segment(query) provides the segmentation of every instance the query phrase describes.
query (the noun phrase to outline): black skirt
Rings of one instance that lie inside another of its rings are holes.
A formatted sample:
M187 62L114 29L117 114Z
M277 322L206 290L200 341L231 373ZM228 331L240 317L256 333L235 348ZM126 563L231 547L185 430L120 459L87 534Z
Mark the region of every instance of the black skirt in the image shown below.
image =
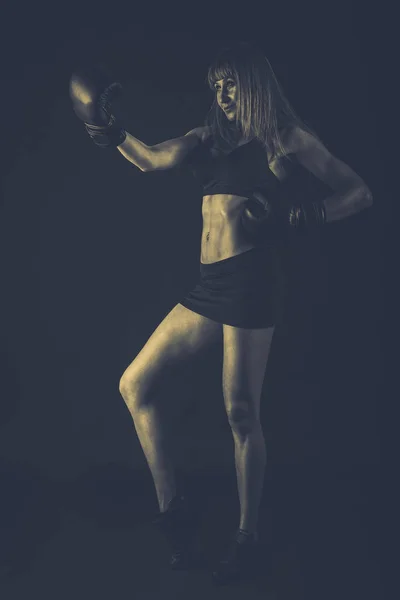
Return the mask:
M284 272L278 246L272 246L265 248L253 248L238 255L209 264L200 263L200 277L197 285L179 302L185 307L216 322L242 328L264 328L276 325L282 321L287 288L287 279Z

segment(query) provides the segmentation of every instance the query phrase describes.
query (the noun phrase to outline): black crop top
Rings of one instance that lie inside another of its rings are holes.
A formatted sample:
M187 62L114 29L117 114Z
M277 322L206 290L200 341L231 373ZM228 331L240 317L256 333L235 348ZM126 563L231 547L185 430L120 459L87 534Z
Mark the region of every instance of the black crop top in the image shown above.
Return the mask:
M219 153L215 157L212 153L210 138L193 151L188 158L188 164L195 177L201 184L203 188L203 195L222 194L232 194L249 198L256 189L264 191L270 194L276 192L280 182L268 166L267 153L259 141L254 139L237 147L228 153Z

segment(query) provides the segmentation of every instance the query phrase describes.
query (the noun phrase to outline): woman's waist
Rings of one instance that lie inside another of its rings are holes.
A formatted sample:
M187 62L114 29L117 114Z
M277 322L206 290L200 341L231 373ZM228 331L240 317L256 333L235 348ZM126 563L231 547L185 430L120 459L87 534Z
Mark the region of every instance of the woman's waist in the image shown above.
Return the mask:
M254 246L253 241L248 239L239 218L232 215L221 215L217 218L207 218L207 215L203 220L203 225L201 241L201 262L208 263L218 261L240 253Z
M211 248L207 246L202 245L200 260L201 265L208 265L212 264L221 263L237 256L245 253L250 250L255 249L254 245L249 243L240 244L227 246L222 245L217 247Z

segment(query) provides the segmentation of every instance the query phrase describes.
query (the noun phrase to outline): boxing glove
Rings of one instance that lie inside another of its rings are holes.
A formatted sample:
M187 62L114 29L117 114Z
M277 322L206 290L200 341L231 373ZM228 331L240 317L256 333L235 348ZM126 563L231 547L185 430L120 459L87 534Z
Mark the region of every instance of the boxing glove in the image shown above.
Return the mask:
M121 84L113 80L105 70L99 67L77 70L71 75L69 90L75 114L84 122L86 130L95 144L102 148L116 147L123 143L126 138L126 131L118 125L111 111L111 103L122 88Z
M272 201L266 197L264 192L255 190L247 202L242 213L241 219L243 228L253 241L258 242L273 235L284 236L293 232L303 233L309 231L318 229L326 223L326 214L323 202L319 200L299 203L280 201Z
M257 190L254 190L245 205L241 215L241 220L243 228L248 236L254 240L252 241L258 241L259 238L267 235L273 226L275 218L271 201L267 199L264 193Z

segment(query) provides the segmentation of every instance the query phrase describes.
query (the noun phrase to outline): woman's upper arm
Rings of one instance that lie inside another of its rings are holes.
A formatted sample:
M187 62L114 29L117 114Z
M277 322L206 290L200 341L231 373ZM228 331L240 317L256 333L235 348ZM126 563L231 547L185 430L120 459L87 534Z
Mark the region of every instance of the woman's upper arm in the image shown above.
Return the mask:
M152 170L164 170L173 168L179 165L187 158L188 154L200 144L204 140L208 133L208 128L204 127L198 127L191 130L183 136L179 137L151 146L152 153L154 153L152 162L154 166Z

